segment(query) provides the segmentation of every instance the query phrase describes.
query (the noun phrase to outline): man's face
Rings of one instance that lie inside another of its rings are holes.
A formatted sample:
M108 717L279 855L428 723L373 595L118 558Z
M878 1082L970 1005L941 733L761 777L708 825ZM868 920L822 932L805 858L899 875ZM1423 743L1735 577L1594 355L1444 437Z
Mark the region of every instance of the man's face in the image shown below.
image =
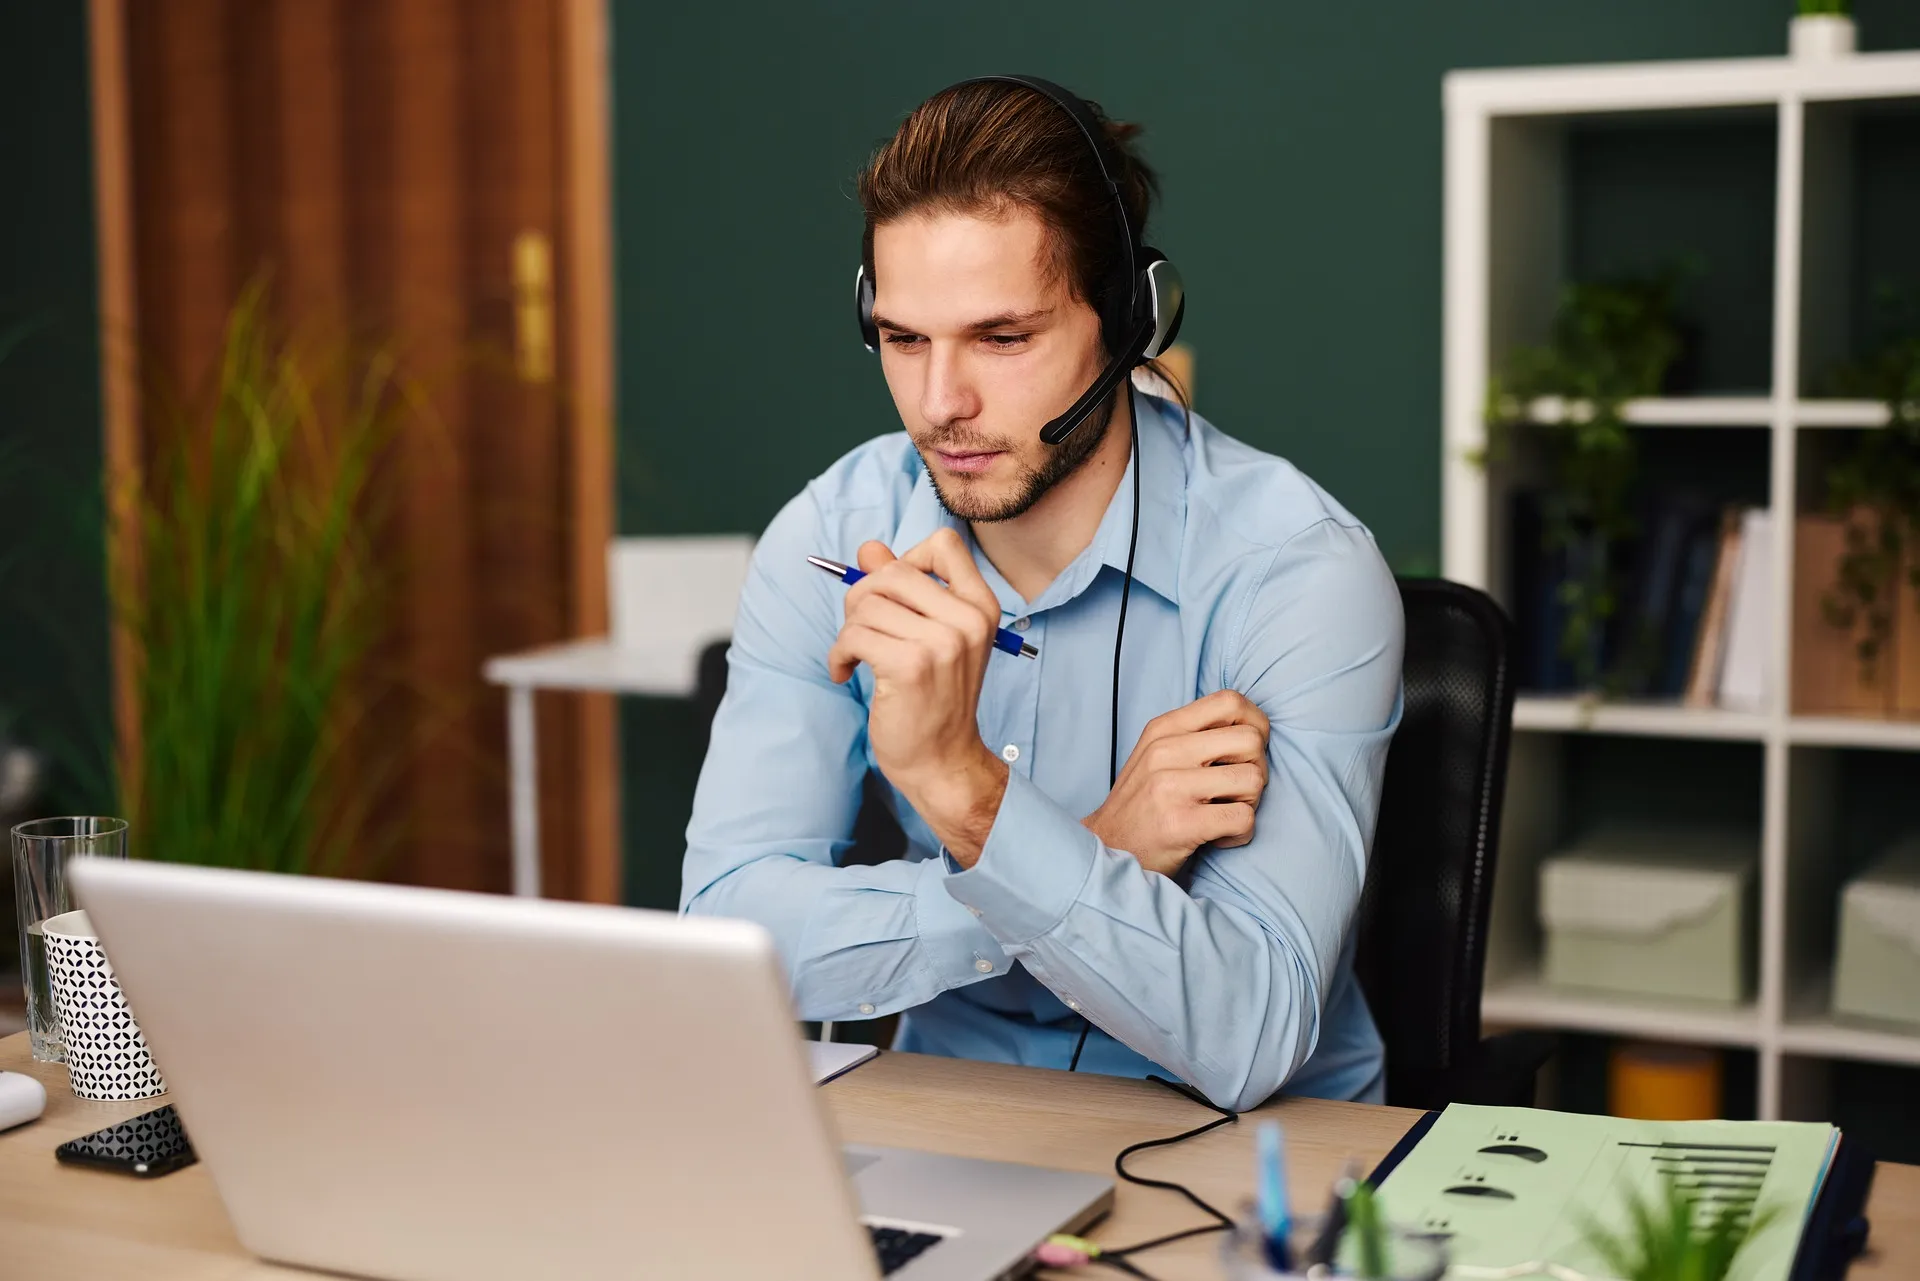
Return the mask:
M951 213L917 215L875 228L875 317L880 333L883 371L898 411L947 510L966 521L1005 521L1021 514L1090 455L1104 436L1109 413L1100 410L1058 448L1039 441L1040 427L1066 410L1096 378L1104 362L1098 317L1089 304L1073 297L1064 275L1047 270L1045 231L1037 214L1014 207L992 219Z

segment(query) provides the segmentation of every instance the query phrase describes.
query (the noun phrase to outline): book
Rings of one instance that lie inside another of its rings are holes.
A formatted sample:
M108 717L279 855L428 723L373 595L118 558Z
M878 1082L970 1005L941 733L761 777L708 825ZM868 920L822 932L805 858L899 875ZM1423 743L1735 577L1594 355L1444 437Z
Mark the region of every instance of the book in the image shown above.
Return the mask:
M1719 689L1728 601L1740 558L1742 525L1740 508L1729 508L1722 514L1712 579L1699 625L1683 702L1690 707L1709 707L1714 704Z
M1681 571L1662 649L1663 667L1654 691L1657 696L1679 700L1686 693L1689 673L1708 596L1713 584L1720 543L1720 526L1711 512L1705 512L1690 528L1683 549Z
M1525 491L1514 494L1510 510L1510 561L1509 586L1516 628L1516 681L1518 688L1544 693L1573 691L1577 682L1575 665L1561 647L1569 614L1562 593L1578 558L1592 552L1577 545L1547 548L1543 503L1552 500L1538 493Z
M1742 514L1740 563L1733 583L1726 613L1724 652L1718 692L1719 705L1735 710L1756 712L1764 710L1770 693L1773 661L1772 627L1775 553L1771 534L1772 514L1769 509L1753 508Z
M1661 694L1669 663L1668 648L1672 641L1671 617L1679 602L1686 557L1698 528L1709 521L1709 508L1703 497L1681 491L1665 493L1647 505L1639 516L1643 536L1629 550L1620 591L1622 605L1608 649L1610 669L1615 692L1632 698Z

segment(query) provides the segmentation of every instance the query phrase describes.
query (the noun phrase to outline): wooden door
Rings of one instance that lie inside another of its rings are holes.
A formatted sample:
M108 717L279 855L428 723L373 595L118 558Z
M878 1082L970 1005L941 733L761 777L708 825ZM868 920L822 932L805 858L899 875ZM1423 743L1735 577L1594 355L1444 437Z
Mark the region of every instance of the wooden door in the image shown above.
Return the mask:
M192 389L207 378L229 309L248 282L269 272L272 306L286 326L342 325L392 347L423 402L383 476L391 513L379 537L399 575L386 657L401 669L408 699L389 707L375 731L415 746L382 816L403 839L393 876L457 888L505 889L509 867L503 700L479 676L486 656L606 630L604 547L612 532L610 314L603 16L598 0L92 0L109 469L123 478L142 471L142 415L157 387ZM567 698L541 710L543 881L554 895L618 901L614 723L608 699ZM138 738L133 707L122 698L121 734Z

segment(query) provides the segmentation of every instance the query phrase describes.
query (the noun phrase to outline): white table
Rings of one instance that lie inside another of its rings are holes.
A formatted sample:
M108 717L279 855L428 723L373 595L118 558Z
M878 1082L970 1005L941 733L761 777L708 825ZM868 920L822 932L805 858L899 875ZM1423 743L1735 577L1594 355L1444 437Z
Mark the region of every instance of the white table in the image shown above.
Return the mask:
M538 896L541 891L537 745L534 692L541 689L617 693L685 698L694 693L700 647L640 648L619 645L603 636L488 658L482 670L486 681L506 688L512 855L512 892L520 896Z

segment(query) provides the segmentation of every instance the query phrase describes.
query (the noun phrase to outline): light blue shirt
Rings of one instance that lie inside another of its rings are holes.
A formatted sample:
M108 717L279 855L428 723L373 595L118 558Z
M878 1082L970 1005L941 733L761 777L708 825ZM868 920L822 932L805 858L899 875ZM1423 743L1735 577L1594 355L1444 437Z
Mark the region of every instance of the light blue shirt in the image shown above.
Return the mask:
M1033 601L1024 602L975 546L975 560L1012 627L1040 649L1037 660L991 655L978 707L979 732L1010 768L1004 797L977 865L961 871L897 790L883 789L909 840L904 860L842 868L872 755L866 729L871 669L838 686L826 671L847 588L803 559L810 553L848 562L870 538L903 553L944 525L968 529L943 509L906 434L886 435L851 451L784 508L759 541L738 610L727 683L696 794L683 872L682 911L753 919L773 932L802 1020L856 1020L905 1011L896 1049L1066 1068L1085 1017L1093 1022L1080 1070L1125 1075L1172 1074L1226 1107L1249 1108L1276 1091L1378 1102L1383 1090L1383 1049L1352 970L1350 930L1363 883L1389 741L1399 719L1403 621L1397 587L1365 527L1289 463L1246 446L1162 400L1136 395L1141 444L1090 545ZM1107 797L1113 649L1133 507L1132 467L1142 459L1142 513L1121 668L1121 762L1151 718L1225 687L1241 691L1270 717L1269 778L1249 845L1197 853L1188 889L1106 846L1080 822Z

